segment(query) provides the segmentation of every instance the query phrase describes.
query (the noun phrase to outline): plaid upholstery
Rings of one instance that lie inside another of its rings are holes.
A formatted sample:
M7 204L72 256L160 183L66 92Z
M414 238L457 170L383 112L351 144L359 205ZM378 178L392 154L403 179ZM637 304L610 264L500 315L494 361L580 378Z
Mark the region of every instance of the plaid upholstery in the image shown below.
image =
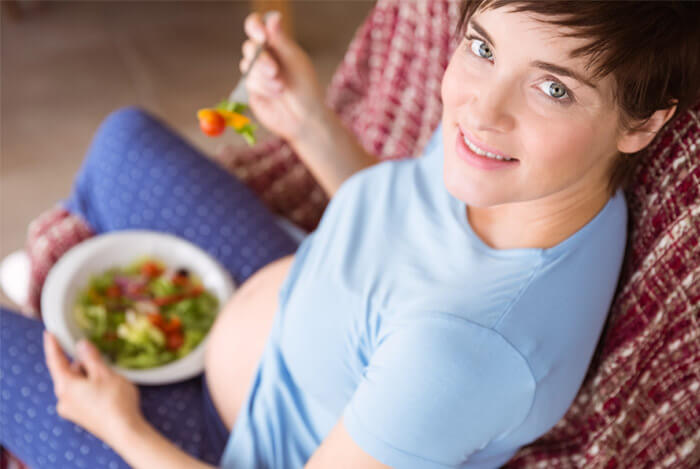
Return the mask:
M41 289L50 269L65 252L75 245L94 234L91 228L80 218L57 206L45 212L30 223L28 230L28 237L26 247L30 259L31 273L28 301L22 310L26 315L35 317L40 315L40 301Z
M606 468L656 467L687 468L700 466L700 252L700 156L700 103L660 134L644 154L627 197L630 210L630 234L622 273L608 322L589 372L575 401L563 419L545 435L519 451L506 467L583 467ZM459 2L446 0L415 2L380 0L353 40L328 90L328 102L367 149L384 159L418 154L441 118L440 81L454 47L451 35L457 24ZM273 139L248 150L225 149L216 156L218 161L254 189L272 210L310 230L316 226L328 199L285 142ZM42 281L51 264L70 246L90 235L90 229L71 215L54 208L30 229L28 245L32 260L32 302L36 307ZM53 223L63 228L52 232Z

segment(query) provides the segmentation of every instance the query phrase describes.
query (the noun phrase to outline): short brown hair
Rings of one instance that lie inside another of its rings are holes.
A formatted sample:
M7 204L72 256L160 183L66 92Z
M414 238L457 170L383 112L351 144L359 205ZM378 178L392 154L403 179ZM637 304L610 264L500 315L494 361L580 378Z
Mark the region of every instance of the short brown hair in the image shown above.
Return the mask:
M647 120L657 110L670 108L675 103L677 107L674 117L666 126L700 99L700 3L676 1L583 1L541 0L466 0L463 4L457 31L461 36L473 14L480 10L511 7L514 12L527 12L533 14L544 23L571 28L570 37L590 38L592 42L571 52L572 57L584 56L588 59L587 67L595 80L612 73L614 78L615 100L621 111L621 124L629 129L632 122ZM620 187L627 188L638 159L633 154L619 156L610 169L609 189L612 194Z

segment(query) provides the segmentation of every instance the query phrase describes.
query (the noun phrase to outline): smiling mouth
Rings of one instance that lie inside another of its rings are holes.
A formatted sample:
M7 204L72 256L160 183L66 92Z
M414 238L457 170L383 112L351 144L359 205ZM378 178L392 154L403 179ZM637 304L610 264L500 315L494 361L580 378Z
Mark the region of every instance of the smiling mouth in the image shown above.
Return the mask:
M473 152L481 156L493 159L504 161L517 161L517 159L506 156L500 153L493 152L482 148L472 141L467 137L465 132L458 128L458 129L462 136L464 142L467 147Z

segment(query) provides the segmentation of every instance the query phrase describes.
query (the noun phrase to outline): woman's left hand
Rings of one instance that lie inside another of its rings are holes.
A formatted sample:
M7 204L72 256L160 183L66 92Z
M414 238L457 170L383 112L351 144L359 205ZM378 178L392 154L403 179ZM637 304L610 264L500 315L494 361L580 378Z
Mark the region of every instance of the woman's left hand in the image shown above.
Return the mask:
M53 381L55 394L57 398L56 410L60 416L79 425L108 444L119 434L143 418L139 406L139 395L137 387L105 364L97 348L87 340L80 341L77 345L78 360L71 364L53 335L44 331L44 348L47 366Z

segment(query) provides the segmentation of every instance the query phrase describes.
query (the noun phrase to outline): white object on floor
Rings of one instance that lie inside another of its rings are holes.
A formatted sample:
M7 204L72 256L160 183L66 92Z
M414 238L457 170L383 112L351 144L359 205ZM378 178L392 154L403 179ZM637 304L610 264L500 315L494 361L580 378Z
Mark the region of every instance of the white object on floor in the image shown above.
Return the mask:
M17 305L21 306L25 304L28 298L30 277L30 260L28 254L23 250L19 250L10 254L0 262L0 287L5 295Z

